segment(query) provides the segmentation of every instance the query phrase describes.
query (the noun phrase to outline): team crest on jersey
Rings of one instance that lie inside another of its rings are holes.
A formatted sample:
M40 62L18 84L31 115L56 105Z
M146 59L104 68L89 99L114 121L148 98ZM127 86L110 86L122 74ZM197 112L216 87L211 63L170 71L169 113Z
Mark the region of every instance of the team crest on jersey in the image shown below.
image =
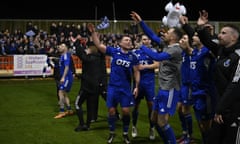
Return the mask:
M203 52L199 51L197 53L198 56L202 54L201 53Z
M231 61L232 60L228 59L224 62L223 66L224 64L224 67L229 67Z
M130 61L131 60L133 60L133 55L131 53L129 56Z
M136 54L136 55L139 59L141 55L140 54Z

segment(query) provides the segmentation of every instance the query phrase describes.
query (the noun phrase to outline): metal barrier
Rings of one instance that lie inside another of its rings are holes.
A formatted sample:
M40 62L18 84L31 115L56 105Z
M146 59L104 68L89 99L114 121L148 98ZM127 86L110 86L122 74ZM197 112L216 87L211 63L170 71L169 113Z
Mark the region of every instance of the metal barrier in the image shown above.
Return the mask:
M0 56L0 76L6 76L13 75L14 65L13 55L9 56ZM82 65L81 61L77 56L73 55L72 56L76 70L77 70L77 73L81 73ZM108 70L108 72L109 72L111 60L110 56L106 56L106 66Z
M0 56L0 70L7 70L5 71L13 70L14 66L13 61L13 56Z
M81 69L82 68L82 64L81 61L78 56L74 55L72 55L73 61L76 69Z

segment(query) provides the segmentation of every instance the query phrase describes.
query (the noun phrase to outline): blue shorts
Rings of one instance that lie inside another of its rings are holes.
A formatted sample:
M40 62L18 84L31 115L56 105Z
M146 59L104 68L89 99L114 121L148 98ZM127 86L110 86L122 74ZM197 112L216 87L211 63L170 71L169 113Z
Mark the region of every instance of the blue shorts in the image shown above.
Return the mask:
M119 103L121 107L129 107L134 106L134 97L131 91L131 88L121 88L114 86L110 86L109 84L107 94L107 100L106 104L108 108L114 107L118 107L117 106Z
M73 79L71 78L66 77L64 83L60 83L59 86L59 90L64 90L66 92L70 92L73 82Z
M175 113L178 100L179 100L180 91L179 91L175 89L170 89L172 90L159 90L158 95L155 97L153 106L153 110L158 111L159 114L167 114L167 113L171 115L171 116Z
M180 98L179 100L182 104L187 106L188 105L192 105L193 103L192 99L192 95L191 86L187 84L183 84L181 87L181 91Z
M145 98L147 102L148 101L154 102L153 101L154 96L155 98L155 83L153 82L149 82L151 83L140 83L139 88L139 94L135 100L136 101L140 101L140 100Z
M197 95L199 96L194 96L193 102L194 102L193 106L196 118L198 121L203 120L209 120L213 118L214 116L214 109L211 102L211 98L209 96L205 95Z

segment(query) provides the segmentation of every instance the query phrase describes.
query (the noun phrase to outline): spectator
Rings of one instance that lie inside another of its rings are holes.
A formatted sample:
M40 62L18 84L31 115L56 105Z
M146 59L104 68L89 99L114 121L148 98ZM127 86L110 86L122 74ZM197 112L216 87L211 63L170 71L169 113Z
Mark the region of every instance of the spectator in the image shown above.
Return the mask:
M232 24L223 25L218 36L218 43L212 41L212 37L209 32L208 15L208 11L202 10L200 14L199 18L197 22L198 26L198 34L202 43L206 46L216 55L217 59L214 76L215 80L216 87L218 95L215 115L214 120L212 126L208 135L208 139L207 144L228 144L239 143L239 135L240 107L239 109L240 101L239 93L240 87L239 75L240 71L239 66L240 52L239 29L236 25Z
M1 53L0 54L3 56L7 55L7 49L4 41L1 41L0 43L1 49Z

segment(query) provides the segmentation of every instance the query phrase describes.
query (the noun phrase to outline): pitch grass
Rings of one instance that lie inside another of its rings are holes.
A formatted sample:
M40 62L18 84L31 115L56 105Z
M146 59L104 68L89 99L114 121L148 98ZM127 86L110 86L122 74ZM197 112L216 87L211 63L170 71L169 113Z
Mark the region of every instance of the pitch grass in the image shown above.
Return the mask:
M79 132L75 132L74 129L78 124L78 120L76 115L66 117L62 119L53 119L58 110L55 82L51 79L45 80L28 79L18 80L11 80L5 79L0 81L0 123L0 143L3 144L105 144L108 136L107 111L105 104L102 98L100 98L99 111L99 116L97 122L92 123L90 131ZM148 141L148 134L149 126L147 118L146 104L143 100L140 107L140 111L138 123L138 135L140 136L132 140L130 132L129 134L132 144L151 144L164 143L158 135L154 141ZM178 116L176 115L170 119L170 123L174 130L178 138L181 134L181 129ZM73 85L72 91L70 93L70 97L73 109L74 107L74 101L80 86L80 82L77 78ZM117 122L116 138L114 139L114 143L118 144L123 143L122 138L121 120ZM199 131L194 118L194 135L197 143L201 143Z

